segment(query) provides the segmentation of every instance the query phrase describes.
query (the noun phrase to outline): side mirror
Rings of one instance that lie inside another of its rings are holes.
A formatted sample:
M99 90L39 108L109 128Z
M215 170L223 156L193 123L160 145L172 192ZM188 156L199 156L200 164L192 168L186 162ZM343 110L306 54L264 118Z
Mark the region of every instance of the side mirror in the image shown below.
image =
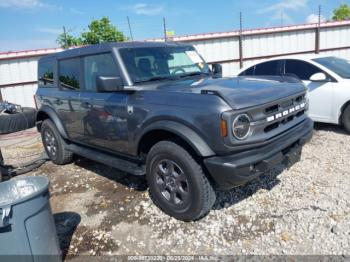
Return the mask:
M222 77L222 65L217 63L213 63L215 64L212 64L212 69L213 77L220 78Z
M116 76L97 76L96 81L97 92L113 92L123 90L123 82L121 78Z
M311 76L309 80L313 82L323 82L327 81L327 76L322 72L318 72L320 73L316 73Z

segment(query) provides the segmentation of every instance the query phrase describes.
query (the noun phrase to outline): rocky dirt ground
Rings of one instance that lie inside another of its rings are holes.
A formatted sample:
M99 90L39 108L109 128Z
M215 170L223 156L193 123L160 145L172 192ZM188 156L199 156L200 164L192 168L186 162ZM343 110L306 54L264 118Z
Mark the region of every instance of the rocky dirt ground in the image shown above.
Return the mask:
M285 254L298 255L350 255L350 136L345 134L340 127L328 125L317 125L311 142L304 148L301 161L288 170L275 170L246 185L227 192L218 192L217 202L209 215L197 222L186 223L170 218L153 205L148 195L146 181L141 177L132 177L115 169L78 157L74 163L64 166L57 166L49 162L27 175L43 175L49 177L51 184L51 203L62 250L67 260L75 260L82 254L94 255L146 254L150 255L163 254L202 254L220 254L281 255ZM0 137L0 146L7 164L13 164L35 157L42 149L39 135L32 130L14 135Z

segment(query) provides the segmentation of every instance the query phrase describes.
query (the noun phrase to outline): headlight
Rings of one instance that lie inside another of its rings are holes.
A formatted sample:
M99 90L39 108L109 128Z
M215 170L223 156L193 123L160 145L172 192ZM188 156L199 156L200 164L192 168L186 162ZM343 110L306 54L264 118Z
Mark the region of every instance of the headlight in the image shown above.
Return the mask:
M239 114L234 120L232 126L233 134L237 139L242 140L246 139L250 134L250 119L248 115L246 114Z

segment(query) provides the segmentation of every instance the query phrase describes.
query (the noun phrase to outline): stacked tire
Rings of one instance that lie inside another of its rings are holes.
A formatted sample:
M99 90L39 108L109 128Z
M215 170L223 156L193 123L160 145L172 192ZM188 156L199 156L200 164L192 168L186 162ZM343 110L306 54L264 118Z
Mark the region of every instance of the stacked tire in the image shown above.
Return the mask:
M4 114L0 115L0 134L7 134L16 132L31 128L35 126L36 118L36 109L27 107L23 107L21 112L20 112L13 114Z

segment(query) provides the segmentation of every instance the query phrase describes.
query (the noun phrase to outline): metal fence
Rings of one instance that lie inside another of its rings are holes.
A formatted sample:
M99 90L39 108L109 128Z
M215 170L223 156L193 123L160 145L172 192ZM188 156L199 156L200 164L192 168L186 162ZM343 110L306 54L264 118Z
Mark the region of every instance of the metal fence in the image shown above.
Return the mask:
M229 32L204 34L180 37L174 37L174 41L188 42L194 45L208 63L221 63L223 66L223 73L227 76L234 75L237 70L242 66L246 66L261 60L286 55L319 54L335 55L350 59L350 21L342 21L340 22L330 22L318 24L309 24L271 28L265 28L248 30ZM153 39L156 41L163 41L160 39ZM240 52L240 43L243 49Z
M210 33L177 37L173 37L173 41L179 41L193 44L205 59L210 63L221 63L223 66L223 72L224 76L229 76L234 75L239 68L261 60L279 56L302 54L313 54L317 53L330 55L334 55L350 59L350 21L341 21L339 22L331 22L316 24L309 24L269 28L265 28L216 33ZM46 49L40 50L6 53L0 53L0 99L19 104L23 106L34 106L33 96L37 87L37 60L43 55L63 50L61 49ZM150 41L164 41L164 39L151 39Z

